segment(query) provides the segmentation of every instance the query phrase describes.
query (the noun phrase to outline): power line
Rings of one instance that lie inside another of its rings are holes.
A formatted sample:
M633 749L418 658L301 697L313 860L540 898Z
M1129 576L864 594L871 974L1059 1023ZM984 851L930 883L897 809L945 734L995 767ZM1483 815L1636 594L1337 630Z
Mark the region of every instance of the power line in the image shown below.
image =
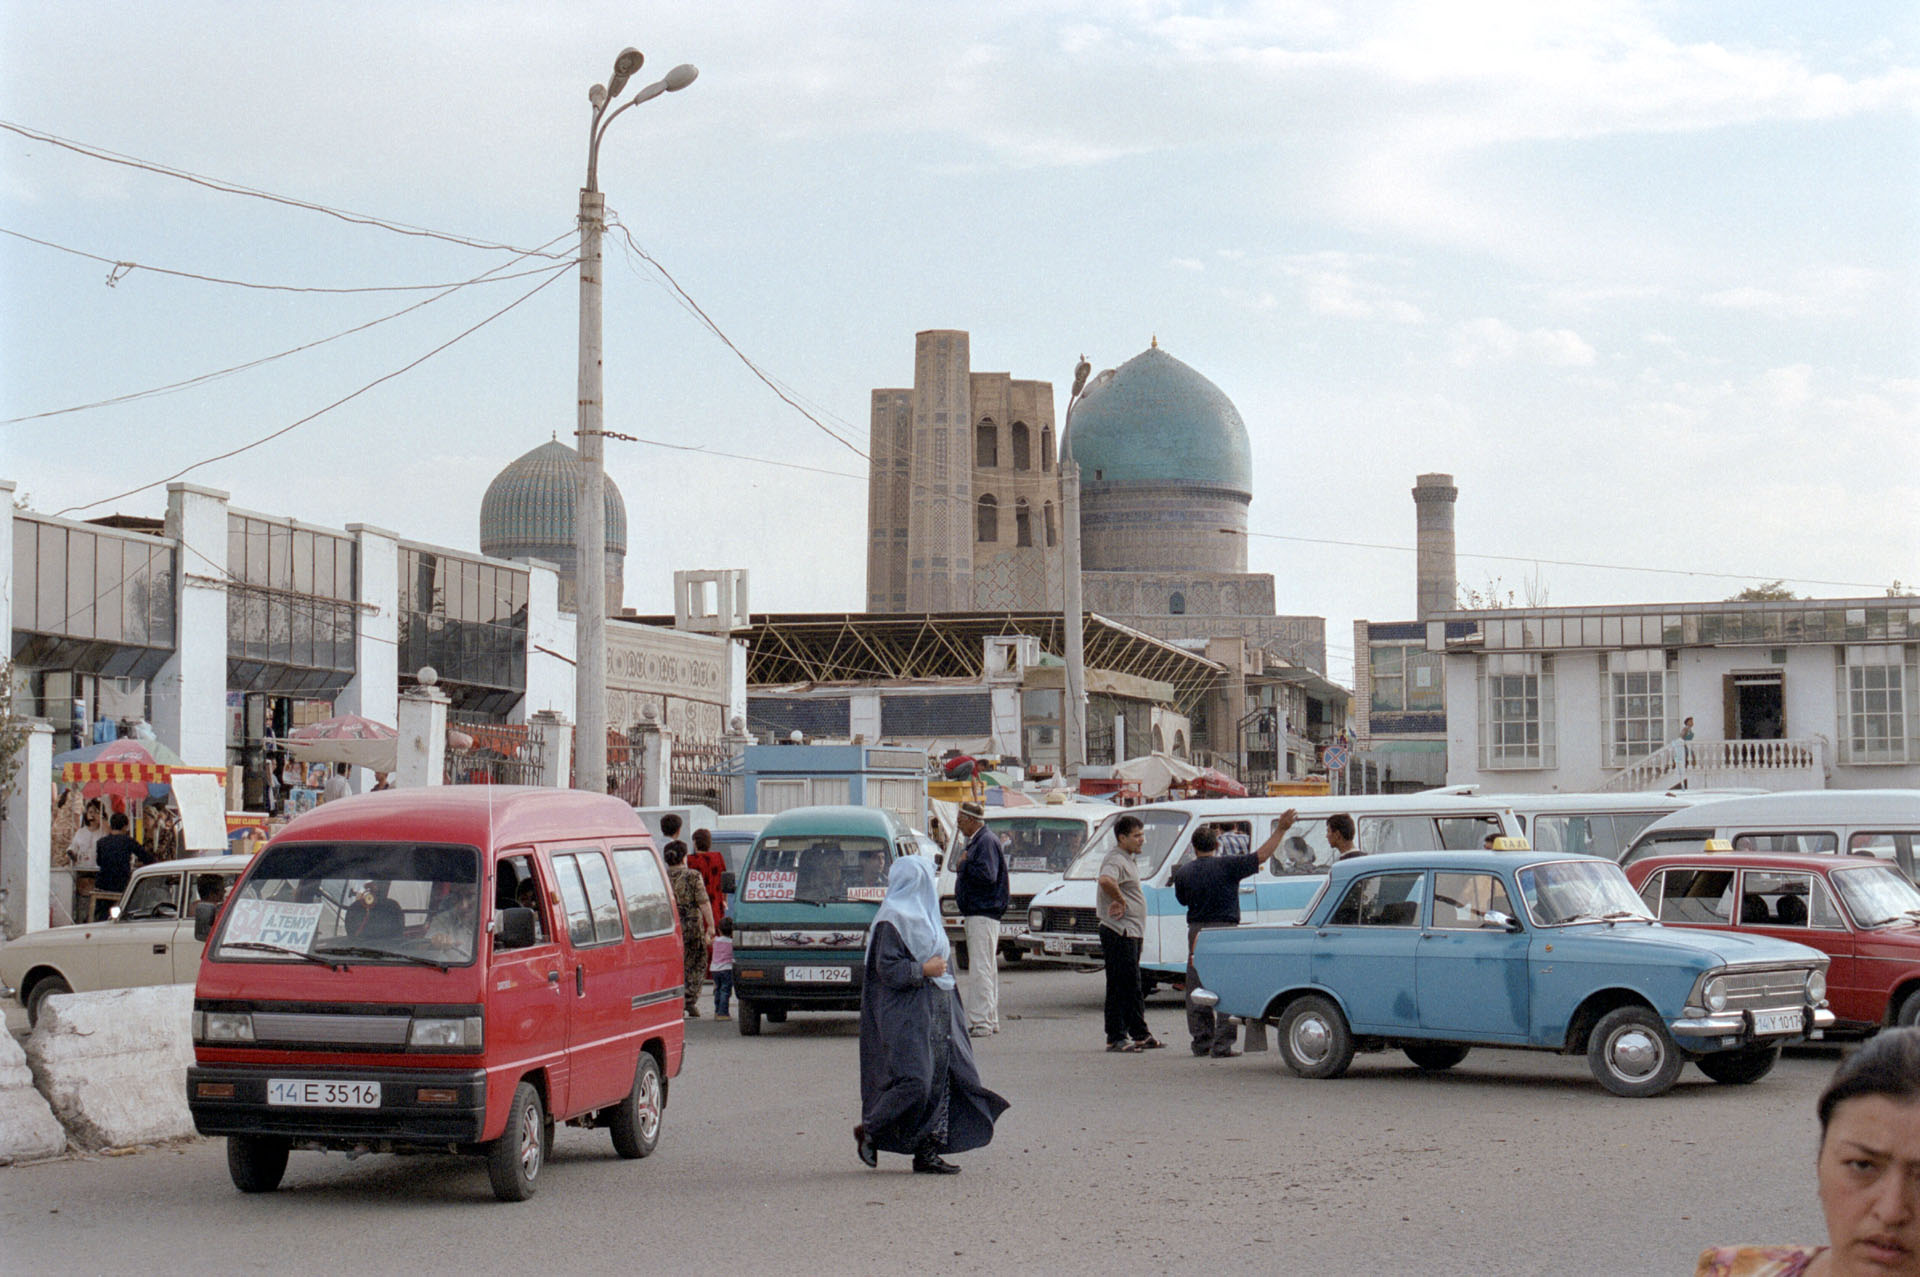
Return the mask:
M0 120L0 128L35 141L39 141L95 159L185 181L225 193L242 195L330 216L353 224L369 226L400 234L433 239L490 251L510 251L524 256L543 255L558 259L564 255L542 253L456 234L433 230L370 215L356 213L273 193L122 154Z
M386 292L435 291L464 286L470 280L425 284L343 287L304 286L262 283L217 277L102 256L5 228L0 228L1 234L111 266L106 283L111 288L137 269L157 274L255 290L332 295ZM494 277L483 281L491 283L534 275L553 268L549 266ZM541 253L537 255L553 258L557 255ZM572 264L570 257L562 264Z
M440 293L386 315L337 333L273 354L169 384L88 403L1 420L0 425L10 425L130 402L174 392L243 372L282 358L321 346L401 317L436 302L469 285L480 282L505 266L499 266L461 284L455 285ZM572 234L571 230L548 241L549 245Z
M656 447L694 453L707 456L726 458L804 471L824 475L864 481L866 476L756 456L721 451L698 446L680 444L608 432L610 437Z
M864 460L870 459L866 453L834 431L782 389L748 357L683 288L665 267L639 247L626 227L615 218L608 224L619 230L628 249L658 271L703 324L760 380L780 398L823 432Z
M1625 565L1553 559L1535 556L1488 554L1459 551L1457 557L1616 571L1760 581L1783 579L1760 573L1738 573ZM1244 531L1245 536L1303 543L1417 553L1417 547ZM1793 583L1878 590L1886 587L1880 584L1827 580L1799 577L1785 577ZM1222 532L1235 533L1243 530L1221 528Z
M117 501L172 481L207 465L244 453L282 436L357 398L378 386L409 371L519 306L564 276L575 263L569 262L546 268L550 273L548 278L509 304L408 363L381 376L317 411L241 446L193 463L165 477L98 500L56 511L58 517Z

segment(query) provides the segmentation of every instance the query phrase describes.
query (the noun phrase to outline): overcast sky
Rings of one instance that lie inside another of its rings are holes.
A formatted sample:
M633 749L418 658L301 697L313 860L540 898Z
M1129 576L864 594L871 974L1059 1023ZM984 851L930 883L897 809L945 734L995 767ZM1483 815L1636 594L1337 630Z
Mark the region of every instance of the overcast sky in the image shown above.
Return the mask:
M568 248L584 169L589 88L629 42L648 55L639 83L691 61L700 80L621 116L602 148L608 207L749 359L864 452L871 388L910 384L916 330L969 329L975 368L1067 386L1080 353L1106 369L1158 341L1233 398L1251 430L1256 480L1249 569L1275 575L1280 611L1327 616L1335 676L1349 675L1352 618L1403 619L1414 612L1413 554L1280 538L1412 545L1414 475L1455 474L1462 583L1562 605L1717 598L1776 577L1805 595L1860 595L1920 579L1920 10L1902 3L971 3L106 3L0 4L0 118L33 131L274 194L498 245ZM270 291L155 272L318 290L436 284L503 274L326 345L166 395L0 426L0 468L37 511L159 513L165 488L105 499L292 424L426 356L549 279L538 259L384 230L87 157L0 132L0 227L108 261L0 236L0 419L50 412L198 378L368 324L435 293ZM627 605L664 612L675 568L749 568L755 610L859 610L864 600L865 462L756 379L615 236L607 243L607 428L814 470L610 442L608 466L630 511ZM363 521L452 547L477 548L477 508L489 478L521 452L574 428L578 281L566 273L481 329L268 444L191 473L245 507L334 526ZM1750 576L1744 579L1501 561L1476 554Z

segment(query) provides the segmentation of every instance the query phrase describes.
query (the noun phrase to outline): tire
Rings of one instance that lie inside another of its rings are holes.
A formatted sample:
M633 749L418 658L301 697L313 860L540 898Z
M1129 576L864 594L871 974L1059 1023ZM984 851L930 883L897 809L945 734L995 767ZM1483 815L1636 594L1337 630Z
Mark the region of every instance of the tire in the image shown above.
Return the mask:
M1717 1083L1729 1085L1745 1085L1758 1081L1771 1071L1780 1057L1781 1045L1774 1044L1733 1051L1718 1052L1700 1057L1695 1061L1703 1073Z
M275 1192L281 1182L289 1159L290 1141L285 1138L267 1136L235 1135L227 1138L227 1159L230 1177L235 1187L244 1194Z
M488 1146L487 1165L492 1187L497 1200L513 1202L525 1201L534 1195L546 1152L546 1117L542 1100L537 1090L530 1082L522 1081L516 1086L505 1130Z
M26 1008L30 1027L37 1024L39 1014L46 999L52 996L68 994L72 992L71 986L64 978L57 975L47 975L37 981L29 992L26 999Z
M610 1111L609 1128L616 1153L623 1159L646 1158L657 1148L660 1139L665 1097L658 1060L650 1053L642 1050L633 1086L628 1097Z
M1337 1006L1324 997L1309 995L1297 999L1288 1006L1280 1018L1278 1030L1279 1052L1287 1068L1298 1076L1320 1079L1335 1078L1344 1074L1350 1066L1355 1050L1350 1028Z
M1010 966L1020 964L1025 959L1025 951L1015 944L1010 944L1001 946L1000 953L1001 964Z
M1904 1028L1920 1025L1920 987L1908 992L1901 1002L1892 1020L1893 1026Z
M747 1037L760 1036L762 1029L762 1014L758 1005L743 999L737 999L737 1020L739 1035Z
M783 1007L774 1007L766 1010L764 1014L767 1021L774 1024L784 1024L788 1017L788 1010Z
M1658 1016L1643 1004L1618 1007L1601 1018L1589 1036L1588 1053L1590 1068L1597 1081L1612 1093L1626 1098L1645 1098L1662 1094L1673 1086L1686 1060Z
M1443 1043L1406 1044L1403 1049L1410 1061L1423 1072L1439 1072L1453 1068L1468 1056L1470 1048L1463 1045Z

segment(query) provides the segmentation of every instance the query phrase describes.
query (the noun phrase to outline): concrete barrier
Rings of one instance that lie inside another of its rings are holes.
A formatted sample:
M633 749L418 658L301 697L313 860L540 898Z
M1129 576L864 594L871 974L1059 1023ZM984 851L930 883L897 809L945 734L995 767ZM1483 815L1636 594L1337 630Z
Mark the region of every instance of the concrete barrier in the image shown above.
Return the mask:
M190 1020L194 986L183 984L56 996L46 1000L25 1052L35 1083L76 1145L91 1150L179 1138L194 1133L185 1093L185 1071L192 1061Z
M24 1052L11 1033L0 1030L0 1165L58 1155L66 1150L67 1133L52 1112L45 1098L35 1089Z

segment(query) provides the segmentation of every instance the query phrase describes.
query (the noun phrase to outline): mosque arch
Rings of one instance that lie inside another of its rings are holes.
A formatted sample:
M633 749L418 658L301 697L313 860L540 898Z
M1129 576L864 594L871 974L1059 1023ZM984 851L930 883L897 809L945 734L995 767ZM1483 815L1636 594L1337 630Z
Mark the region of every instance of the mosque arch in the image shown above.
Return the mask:
M998 542L998 502L992 494L984 494L977 500L976 517L976 540L980 542Z
M1043 516L1045 545L1049 548L1055 547L1057 543L1057 535L1054 504L1048 500L1043 507Z
M976 427L976 446L975 467L981 469L992 469L998 467L998 429L991 418L984 418Z
M1042 426L1041 437L1041 471L1050 472L1054 469L1055 461L1054 433L1051 425Z
M1030 547L1034 544L1032 534L1032 524L1029 504L1025 498L1016 499L1015 514L1016 546Z
M1013 469L1017 471L1028 471L1032 469L1031 460L1030 433L1026 423L1016 421L1011 428L1011 449Z

